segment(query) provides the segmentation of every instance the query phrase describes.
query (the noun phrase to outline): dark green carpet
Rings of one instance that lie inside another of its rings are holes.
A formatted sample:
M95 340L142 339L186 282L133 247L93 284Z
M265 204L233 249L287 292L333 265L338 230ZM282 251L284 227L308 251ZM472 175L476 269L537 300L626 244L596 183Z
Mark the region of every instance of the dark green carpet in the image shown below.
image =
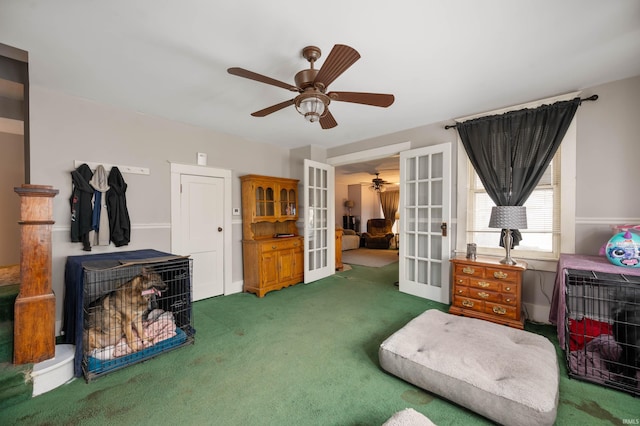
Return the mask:
M445 306L399 292L393 284L397 279L398 263L379 268L357 267L308 285L303 284L267 294L262 300L251 294L238 294L194 303L196 343L105 376L88 384L79 379L50 392L4 410L0 415L2 424L57 425L147 424L226 425L380 425L396 411L411 407L431 418L437 425L491 424L478 416L387 374L380 369L377 354L379 343L414 317L429 308L447 310ZM629 395L567 378L562 352L558 351L561 368L561 398L557 425L623 424L623 419L640 419L640 403ZM553 327L529 325L529 329L546 335L555 341Z

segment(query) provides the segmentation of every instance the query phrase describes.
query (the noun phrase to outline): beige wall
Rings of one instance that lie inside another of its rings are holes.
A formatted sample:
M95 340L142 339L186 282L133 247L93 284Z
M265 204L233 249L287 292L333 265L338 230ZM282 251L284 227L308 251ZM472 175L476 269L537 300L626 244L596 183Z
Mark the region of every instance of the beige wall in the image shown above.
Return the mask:
M595 102L583 103L578 112L577 142L576 251L583 254L597 254L597 250L611 235L610 224L631 222L640 223L640 199L637 188L640 176L640 76L606 84L584 91L584 97L596 93L600 98Z
M127 202L132 224L131 241L129 246L117 248L112 245L106 248L94 247L91 253L144 249L150 248L169 252L171 248L170 233L170 162L196 165L197 152L208 153L208 166L231 170L233 176L232 207L241 207L239 175L250 173L289 177L289 151L276 146L246 141L236 137L73 97L57 92L32 86L30 97L31 119L31 183L51 185L60 191L54 202L53 253L53 272L52 283L57 299L57 320L61 319L64 293L64 263L67 256L89 254L82 251L80 243L70 243L69 199L72 188L70 174L74 167L75 160L150 168L150 175L123 174L128 185ZM232 216L232 281L242 281L241 216Z

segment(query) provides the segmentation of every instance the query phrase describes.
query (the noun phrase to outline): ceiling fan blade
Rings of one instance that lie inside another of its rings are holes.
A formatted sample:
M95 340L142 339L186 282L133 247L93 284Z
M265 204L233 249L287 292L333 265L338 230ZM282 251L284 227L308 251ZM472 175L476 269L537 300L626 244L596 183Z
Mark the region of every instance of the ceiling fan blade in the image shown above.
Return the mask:
M294 92L298 92L301 90L295 86L251 71L242 68L236 67L227 69L228 73L237 76L272 85L286 89Z
M316 77L314 83L319 83L323 84L325 88L359 59L360 57L359 53L354 49L348 46L337 44L333 48L327 57Z
M291 99L280 103L255 112L251 114L251 116L258 117L263 117L272 113L280 110L295 103L295 99Z
M321 117L319 121L322 128L323 129L328 129L336 127L338 125L335 119L331 113L331 112L327 110L326 114L322 117Z
M390 94L366 93L354 92L331 92L327 94L332 100L344 102L348 102L368 105L382 107L387 107L393 104L394 100L395 100L394 95Z

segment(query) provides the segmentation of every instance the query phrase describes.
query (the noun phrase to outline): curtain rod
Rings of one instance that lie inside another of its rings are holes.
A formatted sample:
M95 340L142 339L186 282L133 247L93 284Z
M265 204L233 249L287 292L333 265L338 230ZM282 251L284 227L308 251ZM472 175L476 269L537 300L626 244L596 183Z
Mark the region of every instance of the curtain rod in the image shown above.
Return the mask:
M582 104L582 102L589 101L595 101L598 99L598 95L596 94L586 98L580 99L580 104ZM457 125L453 124L455 125L445 125L444 127L446 130L454 128L456 128Z

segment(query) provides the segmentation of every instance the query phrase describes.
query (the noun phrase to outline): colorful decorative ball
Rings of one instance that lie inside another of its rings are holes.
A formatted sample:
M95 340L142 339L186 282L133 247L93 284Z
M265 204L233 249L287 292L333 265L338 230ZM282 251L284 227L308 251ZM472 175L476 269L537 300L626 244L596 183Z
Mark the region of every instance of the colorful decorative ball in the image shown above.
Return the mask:
M614 235L607 243L605 251L606 256L610 262L617 266L630 267L640 267L640 235L626 231Z

